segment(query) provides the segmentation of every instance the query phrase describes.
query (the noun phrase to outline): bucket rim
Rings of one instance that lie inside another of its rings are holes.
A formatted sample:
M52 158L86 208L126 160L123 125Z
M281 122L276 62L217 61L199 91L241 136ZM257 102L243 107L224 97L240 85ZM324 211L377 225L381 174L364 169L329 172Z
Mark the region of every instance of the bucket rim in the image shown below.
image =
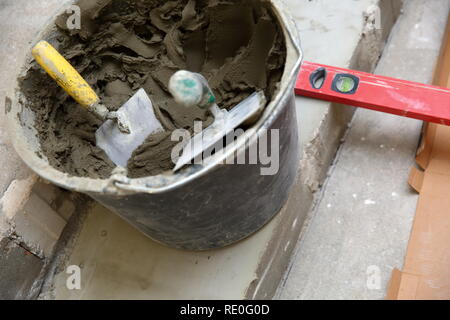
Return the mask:
M22 97L19 87L19 80L22 74L26 74L32 62L31 49L35 43L31 43L19 76L16 80L15 88L15 95L13 96L11 110L6 113L7 125L14 148L26 165L43 178L63 188L79 192L91 194L109 194L119 196L138 193L156 194L165 193L182 187L224 165L226 159L232 156L239 150L245 150L248 142L253 143L261 134L265 130L269 129L272 123L276 120L291 97L300 67L303 60L303 52L300 45L300 37L295 23L282 2L274 0L268 0L283 30L287 52L284 72L275 96L266 107L258 122L237 139L233 147L220 154L210 157L203 165L191 165L174 174L170 173L164 173L160 175L133 179L126 176L126 170L122 168L116 168L108 179L96 179L88 177L72 176L53 167L46 159L39 156L36 151L30 148L30 143L22 132L22 127L19 115L23 108L21 101ZM52 17L41 32L37 35L36 39L48 39L56 29L54 25L54 17L60 15L79 0L72 0L60 8L56 15Z

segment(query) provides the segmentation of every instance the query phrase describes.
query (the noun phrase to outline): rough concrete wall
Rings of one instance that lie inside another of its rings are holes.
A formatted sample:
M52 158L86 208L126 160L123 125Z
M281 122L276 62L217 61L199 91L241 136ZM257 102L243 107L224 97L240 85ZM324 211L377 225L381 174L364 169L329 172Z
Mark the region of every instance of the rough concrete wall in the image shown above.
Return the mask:
M35 298L39 292L39 282L44 274L44 268L50 260L61 235L69 220L74 214L81 212L81 206L77 206L79 195L62 190L55 186L33 179L24 180L14 180L1 199L2 207L3 232L0 238L0 299L18 299Z
M20 299L33 298L37 295L32 285L39 276L47 258L51 256L54 246L74 209L70 196L54 186L40 182L37 176L28 169L15 152L5 127L3 109L0 113L0 162L3 166L0 175L0 299ZM12 95L14 81L31 41L42 26L64 2L59 0L30 1L26 0L1 0L0 5L0 30L2 30L0 45L0 70L0 104L4 103L5 97Z
M44 265L43 260L17 244L14 241L4 237L0 242L0 300L23 299L32 299L36 297L39 291L35 290L32 290L35 280L39 275Z
M12 96L14 80L26 54L33 37L47 20L55 11L63 1L57 0L34 1L20 0L1 0L0 5L0 30L2 30L0 45L0 70L0 103L4 109L5 96ZM5 127L5 115L3 110L0 113L0 144L1 148L0 159L2 166L0 173L0 202L3 208L0 214L0 222L10 219L13 214L25 201L37 178L21 160L15 152ZM0 223L0 232L9 226ZM16 190L21 190L21 196L17 195ZM15 199L10 198L12 195Z

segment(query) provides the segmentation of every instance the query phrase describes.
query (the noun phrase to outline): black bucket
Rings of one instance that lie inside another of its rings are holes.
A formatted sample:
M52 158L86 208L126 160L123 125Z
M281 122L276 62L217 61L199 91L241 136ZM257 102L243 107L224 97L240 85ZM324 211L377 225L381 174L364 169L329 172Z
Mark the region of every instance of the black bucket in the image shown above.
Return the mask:
M21 91L18 83L16 93L7 109L7 123L17 152L28 166L43 178L67 189L87 194L119 215L148 236L158 242L171 247L190 250L203 250L224 247L247 237L260 229L272 219L285 203L296 177L299 163L299 146L294 95L293 90L301 62L302 55L295 25L279 1L264 1L269 3L283 30L287 51L286 64L279 87L274 97L270 102L258 122L239 137L235 144L224 153L215 155L202 165L191 166L176 174L168 174L131 180L119 170L108 179L96 179L71 176L52 167L46 158L38 155L41 147L36 131L33 127L35 113L26 107L26 97ZM279 134L279 169L274 175L260 175L264 164L230 165L224 163L226 159L234 158L238 152L248 152L259 137L276 128ZM57 37L59 32L51 21L46 29L38 36L37 40L45 39L51 42ZM23 67L22 78L29 69L33 58L29 55Z

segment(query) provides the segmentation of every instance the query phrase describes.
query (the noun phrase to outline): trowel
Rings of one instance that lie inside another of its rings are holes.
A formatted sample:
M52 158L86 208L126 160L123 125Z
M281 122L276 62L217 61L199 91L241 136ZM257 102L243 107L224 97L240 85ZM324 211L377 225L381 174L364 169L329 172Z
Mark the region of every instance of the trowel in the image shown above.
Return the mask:
M450 126L450 89L365 73L358 71L339 68L308 62L303 62L295 88L295 94L303 96L335 102L421 120ZM179 71L170 80L169 89L177 102L189 106L197 105L201 108L209 108L215 119L213 125L191 139L184 149L181 158L178 160L174 172L190 162L257 113L260 107L265 104L263 92L255 93L238 105L229 113L216 107L214 96L205 79L200 75L185 71Z
M164 128L155 115L153 106L151 101L144 89L140 89L123 105L115 112L109 111L108 108L101 103L100 99L90 86L62 55L46 41L41 41L33 48L32 53L34 57L41 67L77 102L105 122L96 132L96 142L98 147L104 150L111 160L117 165L122 167L126 167L127 163L135 149L139 147L145 140L150 135L154 133L163 132Z
M191 163L195 159L248 120L252 118L260 112L264 107L266 103L265 95L262 91L253 93L236 106L230 111L219 108L216 102L216 99L206 79L200 74L191 72L184 70L180 70L173 75L169 82L169 90L176 102L187 107L196 106L203 109L208 109L213 114L214 118L213 124L193 137L184 148L180 158L179 158L173 171L176 172L184 166Z

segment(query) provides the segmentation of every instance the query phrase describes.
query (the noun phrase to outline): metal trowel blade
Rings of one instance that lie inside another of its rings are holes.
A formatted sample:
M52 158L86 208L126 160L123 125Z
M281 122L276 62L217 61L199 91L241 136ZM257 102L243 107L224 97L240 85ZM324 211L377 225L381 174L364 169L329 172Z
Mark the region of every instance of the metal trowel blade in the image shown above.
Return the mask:
M176 172L184 166L191 163L191 161L213 146L219 141L231 133L246 121L256 115L262 108L266 101L265 96L263 92L255 92L236 106L231 111L227 113L224 119L215 119L214 123L200 133L194 136L187 144L184 148L181 156L177 162L173 171Z
M96 135L97 146L104 150L111 160L117 165L122 167L126 167L128 161L131 157L133 152L146 140L149 135L164 131L163 127L155 115L152 102L146 93L144 89L139 89L117 112L122 118L126 120L130 130L129 134L122 133L118 127L117 122L110 120L107 121L97 130Z

